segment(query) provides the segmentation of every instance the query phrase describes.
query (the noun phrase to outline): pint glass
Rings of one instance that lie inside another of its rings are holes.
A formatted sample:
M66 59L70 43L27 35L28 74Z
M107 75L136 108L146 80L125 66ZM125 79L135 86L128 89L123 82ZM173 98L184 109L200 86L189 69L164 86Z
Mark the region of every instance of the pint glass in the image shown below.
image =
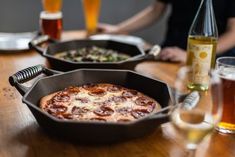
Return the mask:
M62 5L62 0L42 0L42 4L43 4L44 11L51 12L57 12L61 11Z
M62 20L62 12L51 13L44 11L42 13L41 11L40 18L40 24L42 33L48 35L53 39L61 40L59 39L61 39L62 27L63 27Z
M235 133L235 57L220 57L222 58L218 58L216 62L216 67L218 71L220 77L221 77L222 83L223 89L222 87L223 93L223 113L221 122L219 124L218 129L220 132L227 133Z
M83 0L83 7L85 19L86 25L87 34L89 35L94 34L96 33L98 20L99 17L100 7L101 0Z

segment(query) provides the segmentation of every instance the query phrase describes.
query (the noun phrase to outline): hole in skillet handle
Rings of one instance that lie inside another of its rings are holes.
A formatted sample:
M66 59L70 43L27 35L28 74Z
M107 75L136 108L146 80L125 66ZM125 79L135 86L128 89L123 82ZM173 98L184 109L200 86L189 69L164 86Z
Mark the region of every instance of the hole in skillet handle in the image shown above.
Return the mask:
M40 75L40 74L44 74L48 76L50 75L59 74L60 72L45 68L43 65L36 65L22 70L16 73L9 77L9 83L17 89L21 95L23 95L31 88L21 85L21 84L33 79L34 78Z
M126 62L124 63L126 64L130 63L134 63L136 66L139 62L140 63L144 61L159 61L160 59L159 60L159 56L161 49L162 48L158 45L154 45L152 48L145 50L143 51L145 51L145 55L144 55L140 57L137 58L139 59L129 60Z
M29 42L29 48L32 49L36 50L38 52L42 55L43 55L47 48L43 48L38 45L48 42L51 43L55 43L59 42L59 41L52 39L47 35L43 35L40 33L38 33L38 36L33 39L33 40Z
M161 49L162 48L158 45L154 45L152 48L145 50L145 52L146 54L144 59L147 60L154 61L158 61L159 60L159 56Z

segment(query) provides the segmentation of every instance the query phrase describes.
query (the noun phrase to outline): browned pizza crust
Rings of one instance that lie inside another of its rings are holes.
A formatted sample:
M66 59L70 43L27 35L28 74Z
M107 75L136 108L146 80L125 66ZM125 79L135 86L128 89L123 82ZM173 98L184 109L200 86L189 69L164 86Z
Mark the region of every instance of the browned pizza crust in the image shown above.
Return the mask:
M146 116L153 113L161 108L159 104L153 99L135 90L128 89L117 85L109 84L88 84L83 86L75 87L69 87L61 91L56 92L48 95L40 99L40 105L39 103L41 109L46 112L57 118L67 120L92 121L97 121L120 122L126 122L135 120Z
M56 93L53 93L43 97L42 99L41 97L40 103L40 107L41 109L45 109L47 105L47 101L48 101L54 97L58 92L54 92Z

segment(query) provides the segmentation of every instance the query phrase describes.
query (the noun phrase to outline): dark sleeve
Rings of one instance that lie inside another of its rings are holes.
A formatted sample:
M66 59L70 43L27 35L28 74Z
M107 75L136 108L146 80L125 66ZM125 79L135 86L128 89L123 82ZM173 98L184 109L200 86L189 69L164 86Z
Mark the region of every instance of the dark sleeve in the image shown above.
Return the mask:
M169 3L173 0L155 0L157 1L165 3Z
M235 17L235 0L228 0L228 17Z

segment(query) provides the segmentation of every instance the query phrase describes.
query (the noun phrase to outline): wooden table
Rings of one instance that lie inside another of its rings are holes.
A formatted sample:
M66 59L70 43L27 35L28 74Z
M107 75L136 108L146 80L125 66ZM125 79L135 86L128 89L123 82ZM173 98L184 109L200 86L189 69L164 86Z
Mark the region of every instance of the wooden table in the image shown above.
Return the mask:
M130 141L111 145L101 146L88 146L73 144L51 137L41 130L31 113L25 104L22 104L21 99L21 95L12 87L8 84L8 77L14 73L24 68L38 64L48 64L46 60L34 51L26 51L24 52L7 54L1 53L0 56L0 132L0 156L3 157L79 157L106 157L110 156L119 157L129 157L133 156L138 157L181 157L186 155L185 151L178 140L173 136L170 123L164 124L152 134L145 137ZM203 156L208 157L235 157L235 135L223 135L216 133L214 133L211 138L204 141L200 146L196 154L199 157ZM165 80L167 83L172 84L175 78L175 74L180 65L176 64L154 62L148 62L137 65L137 71L144 74L157 78ZM67 39L84 37L84 32L67 32L63 37Z

